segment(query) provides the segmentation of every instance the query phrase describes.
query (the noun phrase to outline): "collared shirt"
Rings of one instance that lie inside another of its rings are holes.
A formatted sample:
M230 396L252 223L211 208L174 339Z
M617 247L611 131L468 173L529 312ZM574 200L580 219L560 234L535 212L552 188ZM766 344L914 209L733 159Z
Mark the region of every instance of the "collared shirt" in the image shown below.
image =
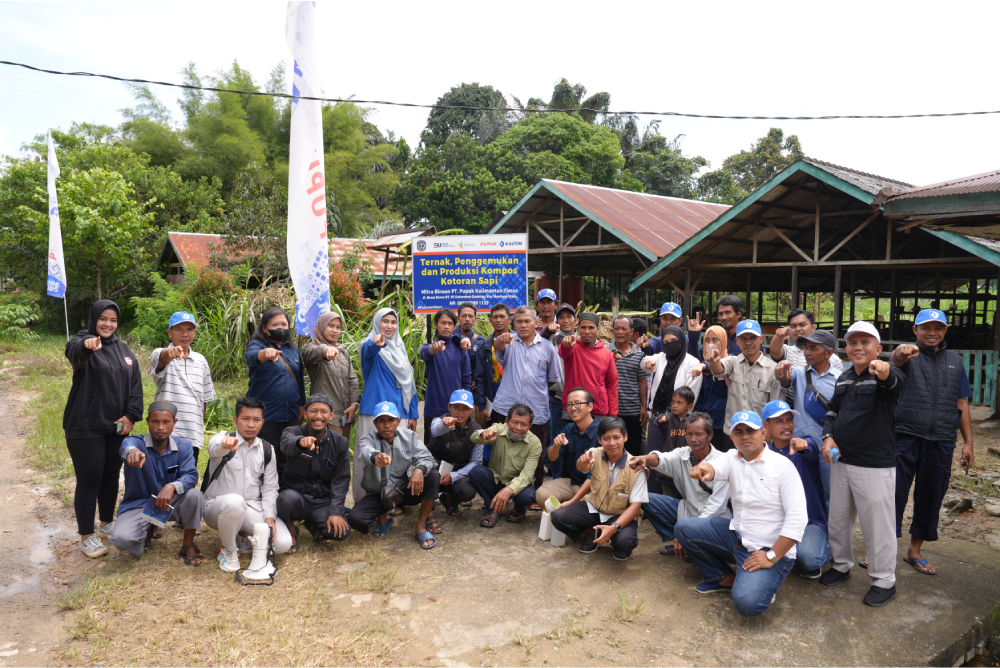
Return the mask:
M598 447L597 431L599 425L598 420L594 420L582 433L574 421L565 425L561 433L567 436L568 443L560 448L556 461L549 461L547 457L549 450L556 446L552 445L546 450L546 462L551 466L553 479L564 477L569 478L572 485L582 485L587 478L589 474L577 470L576 463L580 456L591 449Z
M816 420L808 409L806 393L807 382L806 371L811 371L813 388L829 401L833 396L837 380L843 373L842 369L837 369L831 364L828 370L822 374L817 373L814 368L805 366L797 367L793 365L791 383L788 389L793 392L794 406L799 414L795 419L795 427L794 436L803 438L809 436L818 443L822 443L822 419Z
M867 366L859 376L852 365L839 377L824 423L823 435L832 435L841 454L839 461L849 465L871 468L890 468L896 466L895 447L895 415L904 384L904 375L895 365L890 363L890 373L884 381L871 374Z
M784 352L784 356L781 361L789 361L794 368L803 367L807 366L804 351L795 345L790 345L786 343L783 347ZM830 358L831 367L836 369L839 373L844 370L843 362L835 352Z
M505 416L514 403L523 403L530 407L534 413L533 424L546 424L549 420L549 384L562 380L556 349L540 336L536 334L530 345L525 343L516 334L512 343L506 346L504 350L496 352L497 360L504 369L504 376L493 402L493 410Z
M204 444L204 405L216 398L215 392L208 363L204 356L191 350L188 359L172 359L160 372L156 371L160 355L166 350L175 346L171 344L166 347L153 350L150 362L150 374L156 386L155 401L167 401L176 405L178 410L173 434L190 440L195 448L201 448Z
M491 455L487 466L494 472L494 480L510 487L515 495L523 490L533 481L535 469L542 452L542 447L538 437L529 431L521 441L514 441L509 438L507 424L498 424L493 427L498 433L491 447ZM483 429L473 433L471 439L474 443L485 444L481 436Z
M276 503L278 494L277 453L273 451L270 462L266 464L262 440L257 436L250 444L238 432L236 436L238 443L234 458L230 459L217 478L207 489L205 495L206 502L227 494L239 494L246 502L247 506L263 513L265 517L277 518ZM229 434L223 430L211 438L208 448L210 459L208 470L210 475L230 451L222 446L222 439ZM261 483L261 473L263 473L263 487Z
M783 389L774 374L776 363L768 356L761 354L752 365L742 353L735 356L730 355L720 360L725 371L716 378L726 377L730 380L723 431L726 435L730 435L732 415L741 411L753 411L759 414L768 402L782 398Z
M618 377L618 416L640 416L639 382L645 383L650 374L644 367L642 363L646 354L634 344L630 342L630 352L615 361ZM618 350L614 342L605 343L605 347L614 355Z
M141 468L126 465L124 469L125 487L123 497L118 510L119 514L137 508L143 508L151 496L156 496L165 485L172 484L178 494L183 494L185 490L196 486L198 482L198 472L195 466L192 445L188 439L170 435L167 448L162 454L157 450L149 433L141 436L131 436L124 439L119 450L119 456L126 461L129 450L138 449L146 454L146 460Z
M718 479L708 482L701 482L690 477L690 470L696 464L690 447L685 446L667 453L654 451L650 453L658 456L659 463L653 470L672 478L674 484L682 495L682 499L678 506L677 518L694 517L707 518L716 516L721 517L732 517L727 504L729 497L729 483ZM713 462L725 454L710 445L710 452L702 461Z
M753 461L744 460L737 449L729 451L710 463L715 471L715 480L729 482L733 511L730 529L741 534L743 545L750 551L772 548L780 537L787 537L797 542L801 540L808 522L805 493L798 471L787 458L765 447ZM790 559L795 560L796 548L794 545L785 555Z
M636 477L629 495L629 504L636 503L647 503L648 499L647 476L640 472ZM627 466L628 454L624 451L616 463L609 463L609 472L608 485L610 489L614 485L619 473ZM590 513L598 513L602 522L606 522L615 515L601 513L590 501L586 501Z

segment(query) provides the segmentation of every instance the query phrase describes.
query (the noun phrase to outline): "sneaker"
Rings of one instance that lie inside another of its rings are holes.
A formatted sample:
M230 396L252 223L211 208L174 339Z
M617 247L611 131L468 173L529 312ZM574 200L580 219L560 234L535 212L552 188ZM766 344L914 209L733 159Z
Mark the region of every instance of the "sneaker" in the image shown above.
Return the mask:
M842 572L832 567L821 575L820 580L821 584L828 586L835 586L847 580L851 577L850 571L846 572Z
M81 541L80 546L85 555L91 558L96 558L105 555L108 551L108 549L98 537L92 535Z
M237 553L243 555L248 555L253 553L253 546L251 542L248 537L238 535L237 538L238 548Z
M819 579L822 575L822 569L810 570L805 570L803 569L799 571L799 577L806 579Z
M228 572L234 572L240 569L240 566L238 552L234 552L222 547L218 556L218 560L221 570Z
M886 605L891 601L895 599L897 595L896 588L894 585L888 589L879 587L873 585L863 599L863 604L874 607L881 607Z
M628 559L631 553L620 549L614 549L613 555L616 560L620 561L624 561Z
M694 586L695 591L701 594L707 594L723 592L731 592L732 588L731 586L724 586L716 582L701 582Z
M587 554L596 552L599 547L594 540L592 536L586 538L580 547L579 552Z
M108 538L113 534L115 526L115 521L113 521L106 525L99 525L96 532L97 536L101 538Z

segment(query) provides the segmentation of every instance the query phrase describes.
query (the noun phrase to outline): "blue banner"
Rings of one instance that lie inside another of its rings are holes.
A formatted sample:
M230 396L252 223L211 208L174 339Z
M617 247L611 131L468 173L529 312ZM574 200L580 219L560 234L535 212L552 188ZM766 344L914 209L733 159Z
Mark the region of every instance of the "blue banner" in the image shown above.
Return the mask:
M504 303L512 310L527 303L527 240L524 234L508 235L444 236L414 239L413 264L414 307L415 313L433 313L442 308L457 309L460 303L471 302L482 312L488 312L494 304Z

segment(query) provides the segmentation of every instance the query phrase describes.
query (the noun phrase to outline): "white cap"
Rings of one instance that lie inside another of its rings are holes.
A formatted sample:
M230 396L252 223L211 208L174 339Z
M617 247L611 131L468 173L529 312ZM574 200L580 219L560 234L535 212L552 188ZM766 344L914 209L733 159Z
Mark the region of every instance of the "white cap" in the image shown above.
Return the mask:
M876 328L872 324L865 321L858 321L850 326L846 333L845 340L850 338L853 333L863 333L874 337L878 341L880 342L880 336Z

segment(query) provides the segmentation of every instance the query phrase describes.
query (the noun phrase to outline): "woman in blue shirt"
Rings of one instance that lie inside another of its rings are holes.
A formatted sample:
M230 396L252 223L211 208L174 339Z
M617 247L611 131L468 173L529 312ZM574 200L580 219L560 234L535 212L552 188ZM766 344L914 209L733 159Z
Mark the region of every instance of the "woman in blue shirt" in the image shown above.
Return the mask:
M416 430L418 414L418 399L412 366L403 341L398 332L398 315L392 308L382 308L375 314L372 329L368 337L362 342L360 354L363 383L356 438L357 443L367 433L375 430L373 419L376 407L380 402L392 402L401 409L401 418L407 419L407 427L412 431ZM359 460L360 448L355 448L352 481L353 498L356 502L365 495L361 485L364 464Z
M282 478L285 462L285 457L279 446L282 432L286 427L301 424L303 420L305 397L303 366L298 348L289 340L289 322L285 311L275 306L266 310L245 352L245 357L249 370L249 384L247 395L261 400L265 405L264 423L258 435L274 447L279 480L279 486L283 486Z

